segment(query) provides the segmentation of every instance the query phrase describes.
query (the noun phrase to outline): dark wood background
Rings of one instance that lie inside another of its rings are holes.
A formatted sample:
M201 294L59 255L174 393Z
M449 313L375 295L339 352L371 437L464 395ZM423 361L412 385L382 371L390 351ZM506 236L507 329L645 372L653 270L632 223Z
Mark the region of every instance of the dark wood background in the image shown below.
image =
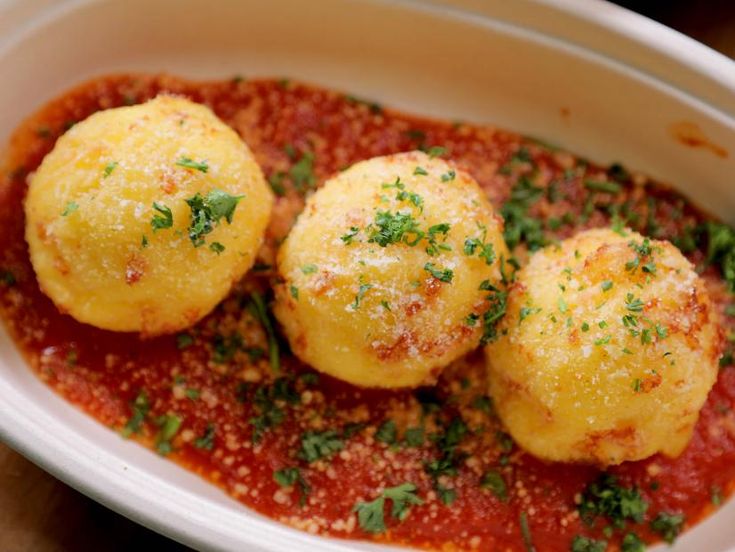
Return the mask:
M0 444L0 552L109 551L155 550L160 551L187 551L187 548L150 531L96 503L52 477L6 446ZM689 35L731 57L735 57L735 2L731 0L658 0L638 1L631 0L617 2Z

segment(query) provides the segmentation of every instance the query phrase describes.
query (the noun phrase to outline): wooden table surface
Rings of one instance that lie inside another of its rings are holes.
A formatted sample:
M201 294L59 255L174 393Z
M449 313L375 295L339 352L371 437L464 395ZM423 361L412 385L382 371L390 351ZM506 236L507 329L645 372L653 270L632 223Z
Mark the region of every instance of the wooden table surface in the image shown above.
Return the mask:
M52 477L8 447L0 444L0 552L114 551L155 550L159 552L188 550L187 548L150 531L98 504ZM619 3L650 16L695 38L730 56L735 58L735 3L730 0L709 0L705 2L666 0L651 0L645 1L626 0Z

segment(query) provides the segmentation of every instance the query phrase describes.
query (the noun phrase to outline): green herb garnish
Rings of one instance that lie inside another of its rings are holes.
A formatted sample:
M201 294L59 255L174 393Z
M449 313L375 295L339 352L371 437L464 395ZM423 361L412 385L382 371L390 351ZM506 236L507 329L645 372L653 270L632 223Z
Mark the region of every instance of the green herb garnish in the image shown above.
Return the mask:
M66 217L74 212L78 210L79 206L75 201L69 201L65 207L65 208L62 213L61 216Z
M205 243L205 238L223 218L231 225L235 209L244 196L233 196L226 192L216 189L203 196L199 193L185 201L189 205L191 212L191 220L188 229L189 238L195 247L199 247Z
M197 162L188 157L182 157L176 161L175 165L190 169L199 171L203 173L208 173L209 167L206 161Z
M402 522L407 516L412 506L423 504L423 500L416 495L416 486L412 483L405 483L400 485L385 489L379 497L370 502L360 502L356 504L354 510L357 514L360 527L368 533L381 533L386 531L384 515L384 509L386 500L392 501L391 516Z
M154 202L152 206L157 213L155 213L151 221L151 225L154 232L158 230L170 228L173 226L173 215L171 209L165 205Z

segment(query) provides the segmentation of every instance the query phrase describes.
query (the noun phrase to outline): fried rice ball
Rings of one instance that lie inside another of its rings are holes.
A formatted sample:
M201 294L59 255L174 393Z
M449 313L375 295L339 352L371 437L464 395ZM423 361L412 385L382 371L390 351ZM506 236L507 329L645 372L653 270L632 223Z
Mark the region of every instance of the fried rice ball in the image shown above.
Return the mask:
M444 366L478 345L483 331L483 314L487 307L487 284L499 282L501 259L509 257L502 233L502 222L473 178L443 161L418 151L370 159L359 163L332 178L308 200L305 209L278 253L278 273L283 282L276 287L275 311L295 354L318 370L356 385L388 388L409 387L433 383Z
M251 152L235 133L206 107L181 98L161 96L144 104L101 111L80 122L61 137L31 179L26 202L26 234L30 255L40 286L60 310L83 322L108 330L141 332L150 335L174 332L192 325L212 310L253 263L270 216L272 194Z
M607 229L590 230L537 252L517 274L507 299L507 313L499 327L499 338L485 348L491 393L498 415L519 445L539 458L555 461L592 463L603 466L642 459L659 452L677 457L688 444L700 410L717 376L721 339L714 311L703 282L677 248L665 241L650 240L628 230L624 236Z

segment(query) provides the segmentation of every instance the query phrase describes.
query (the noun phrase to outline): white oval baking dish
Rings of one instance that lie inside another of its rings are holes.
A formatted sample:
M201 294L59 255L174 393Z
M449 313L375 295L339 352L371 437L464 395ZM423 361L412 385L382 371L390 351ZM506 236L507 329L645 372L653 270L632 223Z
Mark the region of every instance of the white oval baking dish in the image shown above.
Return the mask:
M287 76L349 91L414 113L491 123L550 141L602 163L619 161L675 185L704 207L735 223L735 157L717 157L708 150L687 148L671 138L670 126L681 121L695 123L714 144L735 147L735 63L707 48L649 20L598 0L469 0L440 1L400 0L268 0L99 0L95 1L5 0L0 5L0 142L20 121L47 100L88 76L119 71L163 71L190 77ZM41 383L24 364L5 332L0 329L0 438L61 479L117 511L193 547L209 550L244 550L278 552L372 550L374 545L318 538L287 528L252 512L188 472L121 438L64 402ZM735 501L678 540L672 551L735 551Z

